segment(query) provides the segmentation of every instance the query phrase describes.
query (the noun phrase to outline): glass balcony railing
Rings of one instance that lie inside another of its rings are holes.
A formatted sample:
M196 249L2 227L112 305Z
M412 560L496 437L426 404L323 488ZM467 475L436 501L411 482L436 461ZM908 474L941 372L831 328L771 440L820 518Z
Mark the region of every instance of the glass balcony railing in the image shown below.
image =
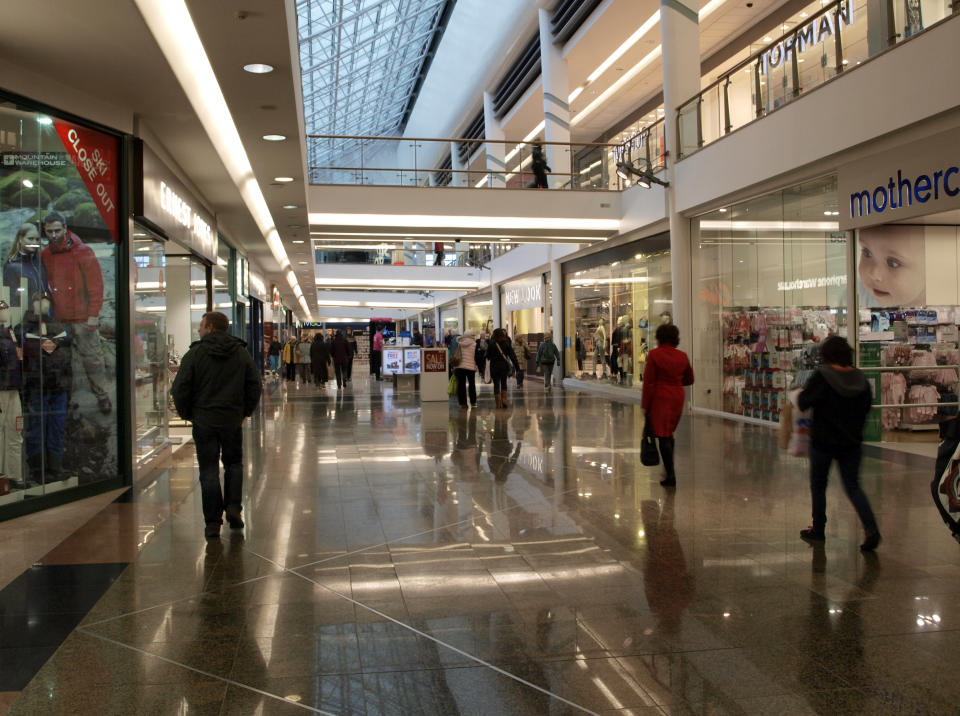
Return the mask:
M487 267L491 258L490 243L472 243L465 241L444 241L442 254L438 250L441 242L404 242L400 241L366 244L354 243L318 242L314 244L315 260L317 264L353 264L463 267Z
M325 135L307 135L310 184L337 184L394 186L498 188L540 188L589 191L619 191L629 186L617 173L617 163L631 157L636 162L646 156L648 166L655 169L663 163L663 124L662 120L623 143L566 143L515 141L492 142L482 139L423 139L388 137L360 137ZM546 170L541 173L533 171L539 164L539 155L546 161Z
M960 2L950 3L941 1L910 0L900 3L893 0L836 0L832 2L821 0L799 13L781 26L783 34L776 38L766 37L760 49L722 74L678 109L680 158L686 157L727 134L786 105L808 91L855 67L901 42L960 12Z

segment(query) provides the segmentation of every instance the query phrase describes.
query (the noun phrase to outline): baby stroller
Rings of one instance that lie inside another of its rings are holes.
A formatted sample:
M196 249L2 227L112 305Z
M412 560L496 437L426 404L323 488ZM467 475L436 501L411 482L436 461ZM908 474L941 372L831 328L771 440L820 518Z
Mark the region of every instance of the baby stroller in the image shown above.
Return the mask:
M957 520L960 515L960 418L941 422L940 429L941 442L938 449L935 476L931 484L931 490L934 501L944 521L950 529L954 539L960 542L960 525Z

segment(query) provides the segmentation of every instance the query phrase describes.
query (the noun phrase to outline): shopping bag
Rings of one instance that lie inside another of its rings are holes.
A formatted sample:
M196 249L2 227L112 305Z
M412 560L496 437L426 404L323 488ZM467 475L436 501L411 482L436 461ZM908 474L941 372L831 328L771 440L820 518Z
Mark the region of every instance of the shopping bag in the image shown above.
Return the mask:
M797 388L789 392L788 397L792 406L791 413L793 426L787 449L788 454L795 456L809 456L810 442L810 435L812 424L812 410L800 410L797 401L801 389Z
M778 444L780 449L784 450L788 449L790 440L793 430L793 407L791 402L787 401L781 413L778 429Z
M645 424L643 432L641 450L641 462L644 466L651 467L659 465L660 459L655 437L646 424Z
M447 392L449 396L453 396L457 395L457 391L458 383L456 375L451 375L450 379L448 383L448 387Z
M955 419L943 423L940 428L941 440L938 451L935 474L931 487L933 500L943 520L950 530L954 539L960 542L960 482L960 420Z

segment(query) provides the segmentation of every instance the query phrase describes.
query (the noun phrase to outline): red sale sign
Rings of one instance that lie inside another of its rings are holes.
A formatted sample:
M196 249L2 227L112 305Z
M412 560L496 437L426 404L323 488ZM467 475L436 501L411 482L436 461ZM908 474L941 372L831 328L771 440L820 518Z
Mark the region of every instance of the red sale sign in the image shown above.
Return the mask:
M118 139L109 135L61 120L55 120L55 129L71 160L76 167L92 199L96 205L104 222L115 242L119 240L118 185Z

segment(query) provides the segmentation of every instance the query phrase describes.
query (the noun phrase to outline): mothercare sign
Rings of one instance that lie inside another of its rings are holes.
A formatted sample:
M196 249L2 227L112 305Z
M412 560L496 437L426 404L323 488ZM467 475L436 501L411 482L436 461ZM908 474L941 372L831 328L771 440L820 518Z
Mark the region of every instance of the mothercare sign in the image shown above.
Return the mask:
M838 173L838 183L840 216L839 229L846 230L898 221L960 208L960 127L842 166Z

